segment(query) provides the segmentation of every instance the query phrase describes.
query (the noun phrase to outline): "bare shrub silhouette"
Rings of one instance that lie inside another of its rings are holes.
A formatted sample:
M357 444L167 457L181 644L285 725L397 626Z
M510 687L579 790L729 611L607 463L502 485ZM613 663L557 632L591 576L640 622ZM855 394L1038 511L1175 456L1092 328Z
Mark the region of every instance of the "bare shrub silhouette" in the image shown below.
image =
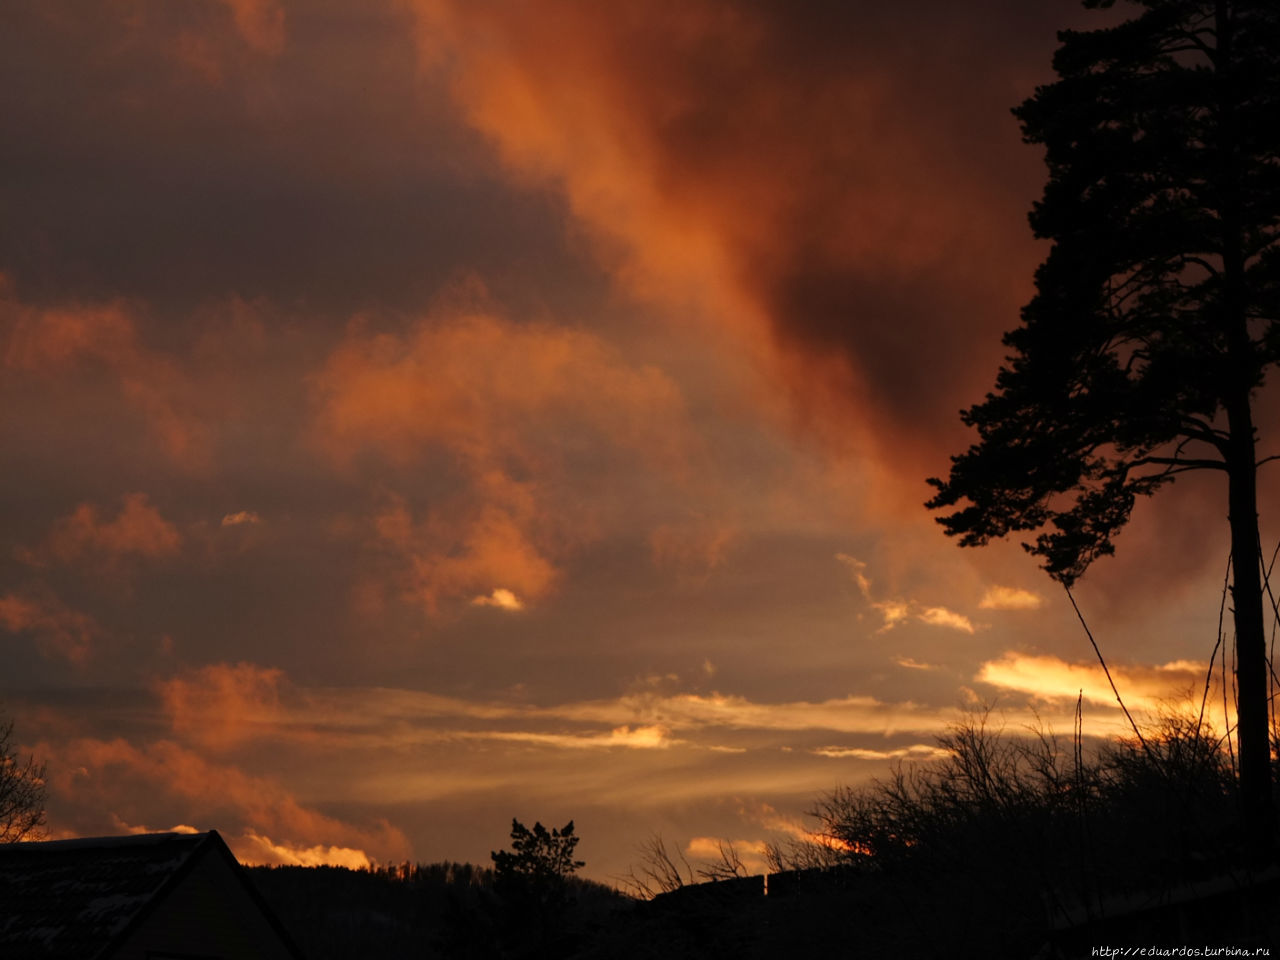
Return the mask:
M1086 924L1114 911L1117 899L1139 892L1167 899L1196 881L1228 874L1243 886L1250 880L1239 865L1240 820L1236 782L1222 741L1193 715L1171 714L1158 718L1137 736L1086 749L1079 734L1065 742L1048 729L1007 732L987 709L950 728L937 742L950 753L945 759L896 766L889 776L860 787L838 787L820 798L811 813L818 821L821 840L771 851L774 865L788 869L837 868L844 873L870 929L892 930L897 942L923 951L940 950L960 939L975 952L1034 949L1050 927Z
M637 846L640 860L629 867L627 873L615 878L627 892L643 900L649 900L661 894L674 891L697 882L694 869L681 851L677 848L674 853L669 850L662 836L656 833Z
M672 852L660 834L654 834L637 846L639 861L630 865L626 873L614 878L626 892L642 900L650 900L657 896L700 883L745 878L753 873L743 860L741 852L734 842L722 839L717 841L717 854L714 860L699 862L695 867L678 848Z
M22 757L13 743L13 721L0 716L0 843L16 842L26 839L40 839L44 835L46 794L45 765L37 762L33 756Z

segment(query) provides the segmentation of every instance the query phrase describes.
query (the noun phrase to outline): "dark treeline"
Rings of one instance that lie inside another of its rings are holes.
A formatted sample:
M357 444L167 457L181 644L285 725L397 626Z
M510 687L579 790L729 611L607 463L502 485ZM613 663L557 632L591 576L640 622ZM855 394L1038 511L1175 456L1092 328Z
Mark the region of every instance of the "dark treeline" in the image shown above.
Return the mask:
M329 866L314 867L288 866L249 868L253 881L309 960L352 960L370 957L427 960L434 958L517 958L569 954L626 898L608 886L575 877L562 878L565 908L550 918L555 943L547 943L537 917L531 917L521 896L499 893L495 870L466 863L413 864L408 862L361 870Z

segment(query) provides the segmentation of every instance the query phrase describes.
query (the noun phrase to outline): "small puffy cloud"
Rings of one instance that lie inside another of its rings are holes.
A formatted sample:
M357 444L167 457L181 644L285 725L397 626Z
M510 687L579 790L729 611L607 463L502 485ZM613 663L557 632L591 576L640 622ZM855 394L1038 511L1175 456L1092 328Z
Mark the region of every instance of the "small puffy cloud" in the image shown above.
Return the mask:
M215 750L226 750L271 727L281 717L280 690L283 679L282 671L242 662L212 664L160 682L157 686L162 703L171 723L173 731L185 740Z
M211 451L208 430L195 411L200 405L188 373L172 357L147 348L140 340L133 316L120 304L74 306L52 309L38 309L5 299L0 288L0 365L15 373L68 382L95 366L105 369L117 385L121 397L145 419L152 434L175 465L195 472L209 465Z
M999 610L1031 610L1036 609L1043 605L1044 599L1034 592L1019 588L995 585L987 589L979 603L980 609Z
M712 866L736 861L747 874L762 874L768 872L768 842L760 839L731 839L708 836L694 836L687 844L684 851L686 857L708 862Z
M658 725L622 725L611 730L607 733L548 733L524 730L516 731L471 731L456 735L460 739L510 742L569 749L592 749L617 747L646 750L665 749L681 741L673 740L665 727Z
M10 592L0 596L0 627L11 633L24 633L34 635L44 655L57 657L77 665L84 664L91 656L95 642L101 637L102 631L97 622L87 615L69 608L47 590L33 590L26 592Z
M835 558L849 569L852 578L865 598L871 599L871 582L866 573L867 566L865 562L861 561L856 558L844 553L836 553Z
M914 614L915 619L927 624L956 630L970 634L975 633L975 627L967 617L954 611L940 607L926 607Z
M754 802L739 801L739 814L747 821L794 840L835 849L849 849L842 842L809 829L802 820L792 815L782 813L770 804L758 801Z
M613 729L610 733L610 744L643 749L665 748L672 743L666 728L659 725L648 725L644 726L624 726Z
M884 622L877 632L883 633L910 619L930 625L943 627L973 634L976 628L968 617L942 606L924 606L914 600L898 598L876 600L873 593L871 580L867 574L867 563L844 553L836 553L835 559L847 567L862 596L868 601L870 606L881 614Z
M884 623L878 632L886 632L907 619L910 613L910 606L907 602L895 600L874 602L870 605L882 614Z
M684 401L674 381L654 366L633 366L603 340L583 331L547 324L519 323L497 316L490 307L469 307L441 310L420 319L405 335L373 334L357 323L314 378L317 404L316 439L335 460L348 463L353 455L370 449L395 462L415 461L432 447L446 449L475 471L495 469L508 457L526 468L543 466L563 451L565 429L591 434L679 470L690 442ZM484 300L482 292L459 293L459 299Z
M130 556L152 558L171 556L180 551L181 535L149 502L145 493L131 493L124 497L120 513L113 520L100 519L97 507L83 502L69 515L57 521L44 546L28 555L38 563L45 557L52 557L64 563L71 563L87 558L97 561L113 562Z
M472 606L493 607L510 611L518 611L524 609L524 604L514 592L508 589L499 587L494 589L489 595L480 595L473 598L471 602Z
M114 813L111 818L117 832L125 833L131 835L138 835L160 833L172 833L192 835L203 831L191 825L180 823L168 828L158 828L142 825L130 824Z
M999 658L982 664L976 679L994 686L1017 691L1048 700L1074 700L1079 696L1097 706L1116 707L1116 698L1104 671L1098 663L1072 663L1055 656L1022 654L1010 651ZM1167 664L1154 666L1128 664L1111 665L1111 676L1129 708L1157 712L1169 702L1204 686L1207 663L1179 660Z
M221 520L220 525L224 527L244 525L253 525L261 523L261 518L256 512L250 511L240 511L224 515Z
M50 793L60 799L60 818L78 824L82 831L106 832L116 818L134 822L172 818L184 823L218 823L238 857L254 862L294 862L283 860L256 860L271 849L239 836L273 837L278 856L286 848L299 857L333 850L369 851L372 859L401 859L410 849L403 832L380 820L362 827L323 813L305 803L275 778L253 775L232 764L215 762L169 739L137 744L125 739L76 738L55 744L44 742L35 745L32 752L57 759L49 764ZM105 813L113 810L126 810L126 817ZM141 815L127 815L133 809Z
M956 718L953 710L926 707L911 703L888 703L866 696L854 696L815 702L810 701L765 703L749 700L745 697L713 693L658 696L638 694L607 701L589 701L563 705L546 711L562 717L597 722L624 722L629 718L640 717L678 731L713 729L792 731L821 730L887 735L905 731L933 732L942 729Z
M286 37L284 8L275 0L221 0L231 13L237 32L248 47L259 53L270 55L278 55L284 50Z
M455 512L429 511L417 517L400 497L392 497L388 506L374 518L375 544L405 563L399 579L405 599L420 605L427 613L438 613L443 602L466 595L495 581L511 585L502 589L523 606L526 598L539 599L550 591L561 575L548 550L545 520L537 492L532 486L495 472L476 478L464 499L472 501Z
M893 662L899 666L909 669L922 670L933 670L938 668L934 665L917 661L910 657L903 656L899 656L894 658Z
M722 851L731 846L740 853L747 853L763 856L766 852L766 844L761 841L729 840L721 838L701 836L691 838L684 851L688 856L712 859L718 859Z
M714 523L704 518L696 518L694 522L679 524L663 524L651 533L649 540L653 562L659 567L675 569L690 574L705 575L722 564L736 536L736 531L731 527Z
M879 761L894 759L920 759L925 760L945 757L950 755L949 751L936 746L924 744L914 744L907 747L885 750L870 748L828 746L810 750L813 755L837 759L857 759Z
M362 849L319 844L307 847L274 840L247 829L235 845L237 857L241 862L250 865L280 865L313 867L320 866L337 866L357 870L370 868L373 862Z

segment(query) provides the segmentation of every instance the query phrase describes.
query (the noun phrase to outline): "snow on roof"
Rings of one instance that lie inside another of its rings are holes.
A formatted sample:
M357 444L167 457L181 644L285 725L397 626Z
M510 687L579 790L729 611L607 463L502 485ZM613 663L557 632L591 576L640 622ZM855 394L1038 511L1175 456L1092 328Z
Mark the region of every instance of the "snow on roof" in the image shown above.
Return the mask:
M93 958L116 937L162 888L205 845L222 842L215 831L199 834L175 833L0 844L0 954L7 960L66 957Z

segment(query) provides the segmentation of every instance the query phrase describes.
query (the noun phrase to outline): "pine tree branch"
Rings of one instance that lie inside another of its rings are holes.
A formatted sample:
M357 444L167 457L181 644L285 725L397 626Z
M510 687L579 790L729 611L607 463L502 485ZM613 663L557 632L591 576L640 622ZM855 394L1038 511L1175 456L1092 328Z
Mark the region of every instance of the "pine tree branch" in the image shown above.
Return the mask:
M1148 456L1137 459L1131 462L1129 466L1134 467L1153 465L1162 465L1172 468L1164 473L1183 472L1195 469L1214 469L1226 471L1227 467L1225 461L1219 460L1198 458L1186 459L1176 456L1168 457Z

